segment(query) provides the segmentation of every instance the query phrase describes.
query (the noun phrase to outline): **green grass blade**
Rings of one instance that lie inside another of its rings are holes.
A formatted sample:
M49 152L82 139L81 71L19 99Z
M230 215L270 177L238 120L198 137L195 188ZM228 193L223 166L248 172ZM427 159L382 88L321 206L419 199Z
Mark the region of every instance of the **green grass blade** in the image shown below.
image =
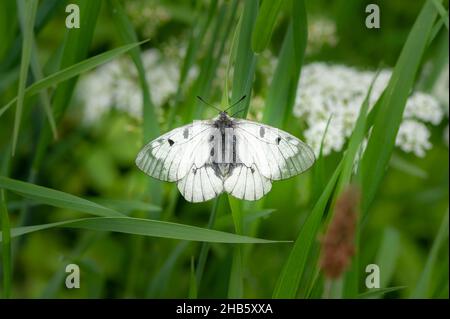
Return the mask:
M143 95L143 110L144 140L145 142L158 136L160 132L158 126L157 118L154 105L152 102L149 89L149 85L147 81L139 47L135 47L129 51L138 72L139 79ZM138 42L138 39L131 23L118 0L113 0L111 3L112 15L113 19L123 41L128 44Z
M129 52L136 67L142 91L143 110L142 114L143 118L142 127L143 125L143 142L145 143L159 136L160 134L159 126L155 109L155 106L152 101L148 82L146 78L146 72L141 58L141 54L139 47L135 47L129 51ZM113 19L121 37L125 43L136 43L138 40L137 36L129 19L123 9L119 1L113 0L111 8ZM150 189L149 192L151 194L153 203L161 204L162 199L162 187L160 182L149 178Z
M255 53L259 53L263 51L268 45L275 26L276 19L282 7L284 0L264 0L261 5L255 24L255 27L252 34L252 48Z
M436 9L440 16L441 20L442 20L444 25L446 26L447 30L449 30L449 19L447 10L445 8L441 2L437 0L431 0Z
M238 117L245 117L247 113L251 97L252 85L254 78L256 59L254 53L251 48L251 39L258 11L258 1L249 1L244 3L243 11L239 25L239 29L236 39L238 45L232 44L236 49L233 78L233 82L231 98L233 102L245 95L248 97L243 102L236 106L235 110L229 110L232 115L237 108L243 111L235 115ZM243 276L243 261L241 247L238 246L234 249L229 280L228 295L229 298L242 298L244 293ZM236 233L243 234L243 215L240 201L228 195L228 198ZM228 92L223 92L223 96L228 96ZM224 90L226 90L226 84Z
M251 38L258 10L258 1L252 1L248 2L245 2L240 23L240 28L236 39L237 41L236 52L233 76L233 82L231 96L231 101L233 102L238 100L246 94L247 98L229 112L232 114L234 110L241 109L245 109L237 114L235 115L238 117L245 117L247 113L251 97L251 93L254 76L256 62L256 58L251 48ZM228 95L228 92L223 93Z
M432 277L432 273L435 266L438 261L438 254L445 241L449 242L448 241L449 231L449 212L447 211L444 216L439 230L427 259L424 270L423 270L416 286L412 295L412 298L430 298L431 294L430 289Z
M209 243L203 243L201 247L198 259L196 270L196 275L197 287L200 287L200 284L203 277L205 267L208 254L210 248ZM224 204L225 195L222 194L214 201L207 227L208 229L212 229L215 223L217 214L219 210L225 210L220 206Z
M124 212L139 211L150 212L148 213L156 212L161 212L161 207L153 204L142 201L134 200L128 200L104 198L94 197L88 199L91 201L97 203L103 206L108 207L114 210Z
M82 13L80 16L80 28L66 29L64 40L63 44L54 53L50 63L52 71L47 73L55 74L59 71L71 67L84 60L87 61L88 51L91 45L92 40L96 24L99 14L102 0L95 1L85 0L72 0L71 3L78 5ZM62 83L57 86L52 97L52 110L56 121L58 124L69 104L78 78L76 73L73 77ZM32 181L32 177L38 170L45 157L47 147L50 142L50 134L49 127L44 125L39 137L37 149L34 156L29 181Z
M95 56L59 71L46 77L41 80L34 83L25 89L24 93L27 98L43 90L79 75L113 59L118 56L138 46L147 41L142 41L142 42L126 45ZM18 96L12 100L0 110L0 116L14 103L18 100Z
M31 70L35 81L39 81L44 77L41 66L39 61L38 52L34 32L33 32L31 36L32 47L31 50ZM42 105L47 116L52 132L54 139L58 138L57 137L57 133L55 121L51 109L50 103L50 99L47 91L43 90L40 94L39 98ZM18 10L20 22L22 30L25 30L26 24L25 0L17 0Z
M23 39L21 61L17 100L17 104L14 123L12 145L12 155L16 154L15 153L18 138L21 120L25 96L25 92L26 84L28 77L28 71L30 62L32 46L33 36L33 31L34 25L38 4L38 0L28 0L26 4L25 11L25 19L26 23L24 27L23 34Z
M9 214L7 209L6 200L6 195L4 189L0 188L0 214L1 228L3 236L2 246L2 264L3 286L3 298L9 298L11 295L12 271L11 248L11 238L10 227Z
M297 87L302 67L307 38L307 21L305 5L303 0L292 1L292 19L284 38L276 69L267 96L263 119L263 122L278 127L282 127L291 115L297 91Z
M196 299L198 295L197 288L197 284L195 272L195 264L194 257L191 257L190 279L189 286L188 299Z
M394 286L396 287L382 288L376 289L372 289L366 292L362 293L358 295L358 299L364 299L379 298L386 294L394 291L398 291L406 288L406 286Z
M27 198L46 204L53 206L87 213L98 216L124 216L118 212L95 203L64 192L24 182L1 176L0 177L0 187L17 193Z
M193 226L175 223L146 219L126 217L94 217L37 225L20 227L11 229L11 237L13 238L34 232L58 227L84 229L88 230L117 232L145 236L166 238L182 240L222 243L279 243L282 241L277 241L257 238L245 236L214 230Z
M310 249L314 241L316 240L322 218L325 212L327 204L332 196L336 184L342 169L343 163L342 160L335 170L326 187L303 225L286 262L277 281L273 294L273 298L296 298L297 290L305 268Z
M426 47L431 30L437 14L434 6L431 1L427 1L420 13L411 31L403 48L381 102L379 109L376 114L372 131L367 146L360 164L360 170L361 174L363 195L362 202L362 210L364 215L373 199L382 180L395 143L395 139L401 122L403 113L407 99L410 93L424 52Z
M400 235L398 231L392 228L388 228L384 231L382 239L381 245L378 251L375 264L379 265L380 271L382 275L380 279L380 288L386 288L390 281L395 270L398 255L400 251Z
M169 280L174 268L176 263L180 256L188 246L188 242L184 241L179 243L173 250L169 255L162 266L156 274L147 289L146 298L160 298L164 292L167 288Z

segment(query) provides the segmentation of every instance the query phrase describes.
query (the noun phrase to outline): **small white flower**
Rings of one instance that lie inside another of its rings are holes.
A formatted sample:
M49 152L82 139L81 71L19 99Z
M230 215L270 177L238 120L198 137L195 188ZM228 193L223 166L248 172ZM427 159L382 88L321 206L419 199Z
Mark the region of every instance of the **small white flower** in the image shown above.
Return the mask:
M318 152L325 127L330 115L334 114L324 142L323 154L327 155L334 151L341 151L345 143L352 133L361 107L370 86L375 76L375 72L367 71L360 71L354 68L340 65L330 65L323 63L312 63L303 67L293 111L294 116L304 119L309 128L305 131L306 142L312 146L314 150ZM431 146L429 139L430 134L426 126L418 121L437 125L442 121L443 113L437 101L433 96L420 92L416 92L408 99L404 114L404 126L402 125L396 145L406 152L412 152L421 157ZM391 76L391 70L382 70L374 82L369 102L369 108L373 107L387 85ZM417 128L418 132L409 137L405 135L409 129Z
M336 25L334 21L326 17L313 17L315 16L309 18L308 29L308 41L306 51L307 54L311 54L315 53L321 49L325 44L331 47L335 47L338 42L337 31Z
M441 108L437 100L430 95L420 92L416 92L407 101L404 113L404 118L414 118L422 121L431 123L434 125L438 125L442 121L443 117L443 113Z
M427 150L431 149L432 145L429 141L430 133L426 126L424 124L414 120L407 119L403 121L399 129L396 139L396 145L404 151L410 153L410 152L414 153L417 157L424 157Z
M84 106L84 119L87 124L91 124L101 118L105 113L114 108L130 115L130 116L138 119L142 117L142 89L138 79L138 74L134 65L129 58L122 58L108 63L87 74L81 78L77 91L77 95ZM142 53L142 59L151 96L153 102L157 108L157 113L162 113L161 107L177 91L179 78L179 66L174 60L166 59L157 49L151 49ZM189 74L187 79L191 79L196 75L196 70L194 67Z

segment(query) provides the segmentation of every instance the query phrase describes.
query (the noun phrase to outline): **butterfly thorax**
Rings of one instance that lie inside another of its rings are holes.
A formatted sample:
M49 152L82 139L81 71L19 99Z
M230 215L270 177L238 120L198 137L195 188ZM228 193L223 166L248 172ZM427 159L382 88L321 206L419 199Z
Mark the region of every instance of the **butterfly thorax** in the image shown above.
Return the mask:
M238 161L236 142L236 138L234 135L234 131L235 121L225 112L221 112L215 120L213 125L217 128L217 136L211 139L211 148L212 166L216 174L222 177L226 177L231 174Z

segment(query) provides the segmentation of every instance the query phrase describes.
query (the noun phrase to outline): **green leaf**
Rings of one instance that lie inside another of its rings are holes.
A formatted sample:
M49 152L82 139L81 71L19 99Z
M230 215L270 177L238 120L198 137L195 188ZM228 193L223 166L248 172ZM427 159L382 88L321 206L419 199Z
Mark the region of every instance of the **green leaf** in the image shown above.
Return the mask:
M13 130L12 151L13 156L15 153L20 126L25 95L25 89L28 76L28 71L30 62L33 39L33 33L34 25L38 4L38 0L28 0L25 9L25 23L23 31L23 39L21 61L17 100L17 104Z
M254 29L252 33L252 48L255 53L259 53L263 51L268 45L275 26L276 19L282 7L284 0L264 0L262 3L256 20Z
M0 186L0 218L1 224L2 234L4 234L4 239L2 242L2 259L3 291L3 298L9 298L11 294L12 272L11 249L11 234L9 216L6 203L6 197L5 192Z
M194 257L191 257L190 279L189 286L189 290L188 297L189 299L193 299L197 298L198 293L197 290L197 286L195 272L195 268Z
M297 92L297 88L301 70L307 38L307 22L305 5L303 0L292 1L292 19L284 38L276 69L268 92L264 111L263 122L277 127L281 127L291 115Z
M143 128L143 142L146 143L160 135L159 125L157 119L157 115L155 110L155 106L152 101L148 82L146 76L146 72L141 57L141 53L138 46L130 50L130 54L137 70L142 91L143 111L143 120L142 124ZM113 19L121 37L125 43L134 43L139 41L131 23L118 0L113 0L111 8ZM162 187L160 182L153 179L149 179L150 188L149 191L152 197L152 201L158 204L160 204L162 200Z
M305 268L310 249L314 241L316 240L320 224L328 203L333 194L334 189L342 169L343 161L341 161L335 170L322 194L304 223L296 240L287 260L277 281L273 294L273 298L296 298L297 290Z
M275 243L280 241L269 240L245 236L214 230L193 226L147 219L124 217L94 217L37 225L20 227L11 229L11 237L16 237L42 230L58 227L84 229L88 230L117 232L138 235L184 240L223 243Z
M255 72L256 60L254 53L251 48L251 37L253 32L258 11L258 1L245 1L240 23L238 35L236 39L237 43L233 76L232 97L233 102L245 95L249 97L235 107L244 110L235 115L239 117L245 117L248 111ZM234 248L231 267L228 290L228 298L242 298L244 293L243 282L243 261L241 247L238 246ZM236 233L243 234L243 216L241 206L241 201L229 196L228 197ZM228 92L224 92L224 96L228 96Z
M384 232L382 238L381 245L378 251L375 264L379 266L380 272L382 275L380 279L380 286L384 288L388 285L394 273L398 256L401 248L400 243L400 236L399 232L395 229L391 228L387 228Z
M411 298L430 298L431 294L430 289L433 269L435 268L437 262L439 262L438 257L438 253L441 248L446 240L448 243L449 227L449 214L448 209L442 221L441 225L430 252L427 259L424 270L423 270Z
M0 188L3 188L12 191L32 200L53 206L87 213L98 216L124 216L118 212L95 203L64 192L25 182L16 180L6 177L0 176Z
M376 113L372 130L367 146L360 164L361 177L362 181L362 211L365 214L374 198L377 190L382 180L394 146L397 133L402 120L403 113L407 99L411 91L417 71L420 65L437 13L431 1L427 1L425 4L412 28L400 55L388 85L381 99L381 103Z
M383 288L375 289L371 289L368 291L358 295L359 300L360 299L364 299L379 298L386 294L387 293L391 292L396 291L407 288L406 286L394 286L396 287Z
M48 76L41 80L34 83L25 89L24 96L29 97L44 89L48 88L92 69L115 58L116 57L134 48L147 41L148 40L123 46L106 52L90 58L57 72ZM17 97L12 100L0 110L0 116L15 102L17 101L18 97Z
M42 70L39 60L38 54L38 50L34 34L34 31L31 35L31 40L32 44L31 51L31 70L34 78L37 81L41 80L44 76ZM50 99L47 91L43 90L40 94L40 100L48 119L53 135L54 139L57 139L57 134L55 120L51 108L50 103ZM17 0L20 23L23 31L26 27L26 17L25 0Z

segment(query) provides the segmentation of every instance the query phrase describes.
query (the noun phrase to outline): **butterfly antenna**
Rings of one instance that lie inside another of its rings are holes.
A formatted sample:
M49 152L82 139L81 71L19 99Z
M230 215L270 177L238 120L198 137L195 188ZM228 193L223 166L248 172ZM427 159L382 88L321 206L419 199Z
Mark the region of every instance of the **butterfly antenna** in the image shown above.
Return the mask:
M237 114L245 110L245 106L239 110L231 115L231 117L233 117Z
M246 97L246 95L243 95L238 101L234 103L224 110L225 112L234 106L238 104L243 101Z
M207 102L202 98L200 96L196 96L197 98L198 99L206 105L211 107L220 112L221 112L223 111L219 109L211 104Z

